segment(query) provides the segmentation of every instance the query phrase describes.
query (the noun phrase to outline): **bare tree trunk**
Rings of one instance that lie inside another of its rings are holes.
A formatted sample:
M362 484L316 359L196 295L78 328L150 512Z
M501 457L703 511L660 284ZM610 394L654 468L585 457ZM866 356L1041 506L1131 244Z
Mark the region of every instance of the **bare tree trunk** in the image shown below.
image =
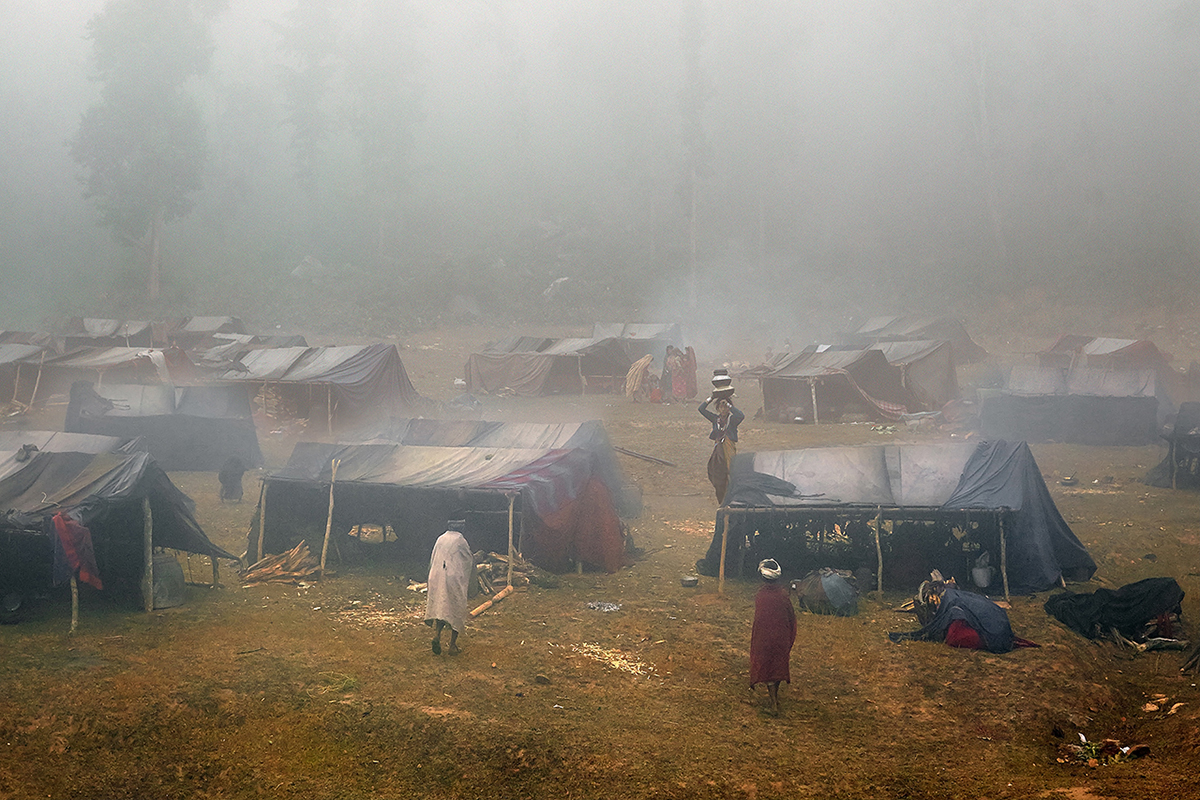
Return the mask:
M989 219L994 247L1001 264L1008 264L1008 253L1004 235L1004 220L1000 207L995 164L993 135L987 99L987 45L983 35L978 35L975 40L977 61L976 80L976 96L978 108L977 131L977 139L983 160L985 201Z
M164 220L164 210L160 207L156 212L148 232L148 259L147 298L151 301L156 301L160 293L161 247L161 239Z
M691 311L695 311L698 304L698 283L696 235L697 191L695 166L691 170L690 195L689 238L689 255L690 277L689 298Z

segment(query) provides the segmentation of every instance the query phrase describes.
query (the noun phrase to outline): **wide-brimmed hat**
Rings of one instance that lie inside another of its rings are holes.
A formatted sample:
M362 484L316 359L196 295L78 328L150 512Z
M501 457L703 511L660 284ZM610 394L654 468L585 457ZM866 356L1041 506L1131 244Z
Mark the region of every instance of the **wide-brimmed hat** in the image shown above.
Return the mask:
M782 572L780 565L773 559L765 559L759 562L758 569L761 576L768 580L776 580L781 576Z

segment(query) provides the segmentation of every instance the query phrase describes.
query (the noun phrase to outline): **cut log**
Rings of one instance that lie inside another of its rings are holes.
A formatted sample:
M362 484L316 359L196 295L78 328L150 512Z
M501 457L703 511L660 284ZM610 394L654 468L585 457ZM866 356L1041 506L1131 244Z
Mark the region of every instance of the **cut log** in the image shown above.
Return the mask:
M514 591L514 587L510 585L500 590L496 595L470 612L470 616L473 618L484 612L503 599L508 596Z

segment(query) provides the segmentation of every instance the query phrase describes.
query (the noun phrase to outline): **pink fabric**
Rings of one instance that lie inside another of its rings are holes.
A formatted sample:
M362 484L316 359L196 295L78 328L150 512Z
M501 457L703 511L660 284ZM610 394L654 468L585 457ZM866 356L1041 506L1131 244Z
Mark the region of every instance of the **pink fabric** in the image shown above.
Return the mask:
M750 648L750 684L781 682L790 682L790 653L796 637L796 618L790 597L784 585L777 583L767 583L760 588L756 596L755 609Z

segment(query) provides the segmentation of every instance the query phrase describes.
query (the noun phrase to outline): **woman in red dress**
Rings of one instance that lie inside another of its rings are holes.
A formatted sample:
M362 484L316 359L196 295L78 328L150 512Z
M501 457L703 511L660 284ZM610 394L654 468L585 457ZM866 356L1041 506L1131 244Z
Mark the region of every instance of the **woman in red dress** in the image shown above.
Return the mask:
M752 688L761 682L767 684L773 714L778 715L780 708L778 693L780 682L790 682L790 655L796 636L796 617L788 591L780 582L781 568L773 558L760 561L759 571L765 581L756 596L750 648L750 683Z

